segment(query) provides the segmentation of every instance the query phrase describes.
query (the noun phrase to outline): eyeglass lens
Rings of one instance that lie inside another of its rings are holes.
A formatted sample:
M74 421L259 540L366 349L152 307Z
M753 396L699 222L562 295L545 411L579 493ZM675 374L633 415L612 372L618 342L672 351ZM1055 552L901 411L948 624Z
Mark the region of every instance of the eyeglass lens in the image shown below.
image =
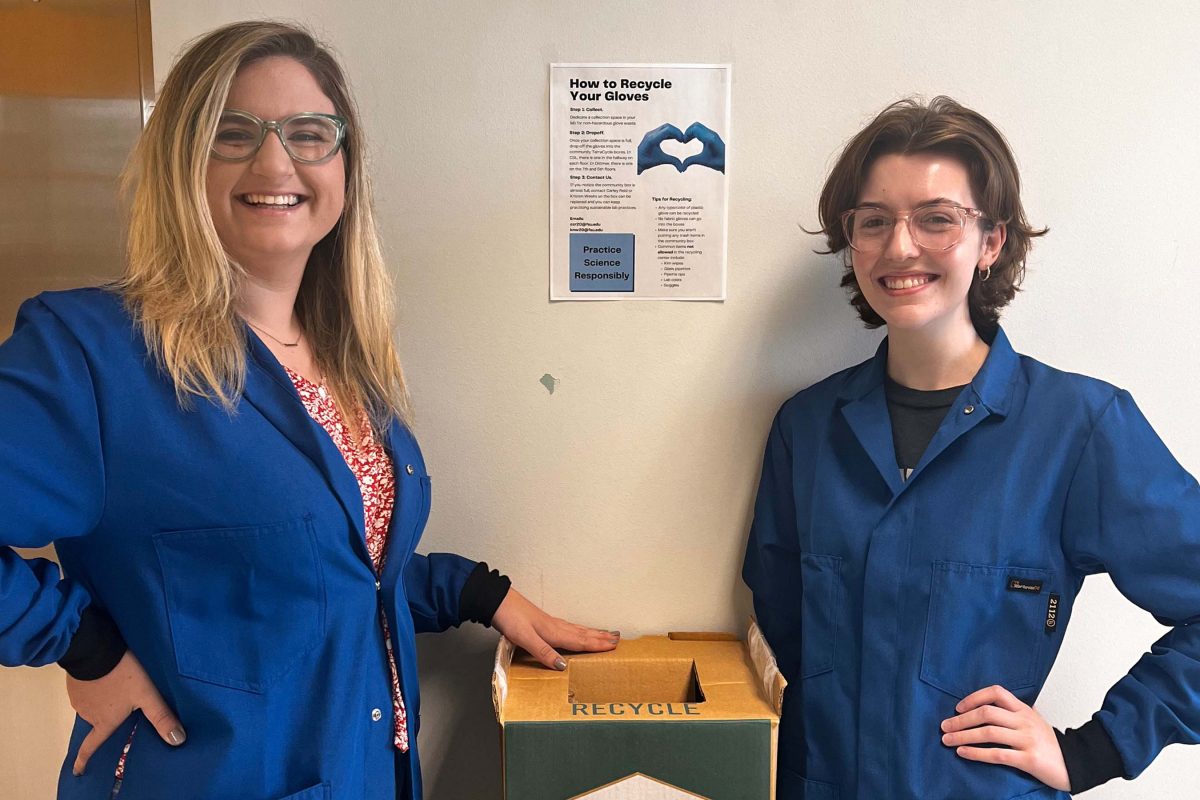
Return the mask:
M949 249L960 240L963 232L964 220L958 208L950 205L931 205L914 210L907 220L910 234L917 245L925 249L938 250ZM845 230L850 243L855 249L869 252L883 249L893 232L897 216L882 209L858 209L846 217Z
M299 115L285 120L279 127L285 147L293 158L300 161L318 161L332 154L339 144L339 130L335 122L327 118L315 115ZM214 139L213 148L217 155L232 160L239 160L251 157L258 149L267 132L265 124L261 125L255 120L239 114L225 114L221 119Z

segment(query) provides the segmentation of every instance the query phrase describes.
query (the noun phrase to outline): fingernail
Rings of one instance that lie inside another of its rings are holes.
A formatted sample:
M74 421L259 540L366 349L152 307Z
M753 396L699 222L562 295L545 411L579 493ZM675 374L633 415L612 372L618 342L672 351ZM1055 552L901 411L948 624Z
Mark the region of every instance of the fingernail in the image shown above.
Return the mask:
M186 740L186 734L182 728L176 727L169 732L168 736L171 743L176 746L183 744Z
M612 645L618 645L620 640L619 641L619 637L614 637L609 640Z
M556 670L562 671L566 670L567 664L565 660L561 657L556 659L554 666Z
M618 638L622 635L620 631L609 631L609 633Z
M950 736L949 734L944 734L942 737L942 742L945 744L949 744Z
M72 771L73 777L79 777L83 775L83 771L77 767L73 767Z

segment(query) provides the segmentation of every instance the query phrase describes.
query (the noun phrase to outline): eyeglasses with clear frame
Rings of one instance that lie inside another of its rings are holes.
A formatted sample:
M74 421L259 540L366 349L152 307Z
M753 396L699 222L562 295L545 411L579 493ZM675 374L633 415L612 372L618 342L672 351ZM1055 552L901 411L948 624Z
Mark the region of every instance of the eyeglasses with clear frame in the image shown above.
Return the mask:
M912 241L924 250L943 251L951 249L961 241L968 221L973 219L981 224L991 223L981 210L950 203L932 203L920 206L905 214L899 214L877 207L856 207L843 212L841 219L847 241L854 252L873 253L883 250L892 236L897 220L904 219Z
M280 120L263 120L246 111L227 109L222 113L211 147L212 155L222 160L236 162L249 160L257 154L269 131L276 134L288 155L296 162L312 165L325 163L334 157L343 144L348 121L340 116L314 112L305 112L292 115Z

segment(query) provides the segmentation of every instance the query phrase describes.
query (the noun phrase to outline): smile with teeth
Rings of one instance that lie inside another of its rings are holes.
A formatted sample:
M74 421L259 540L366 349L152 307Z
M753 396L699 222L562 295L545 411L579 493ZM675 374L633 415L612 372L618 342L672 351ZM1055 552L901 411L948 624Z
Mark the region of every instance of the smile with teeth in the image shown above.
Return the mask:
M241 200L248 205L262 207L293 207L297 205L301 202L301 198L297 195L292 194L276 195L271 195L251 193L240 195Z
M900 290L914 288L928 283L934 280L936 276L928 275L921 275L913 277L885 277L880 280L884 287L890 290Z

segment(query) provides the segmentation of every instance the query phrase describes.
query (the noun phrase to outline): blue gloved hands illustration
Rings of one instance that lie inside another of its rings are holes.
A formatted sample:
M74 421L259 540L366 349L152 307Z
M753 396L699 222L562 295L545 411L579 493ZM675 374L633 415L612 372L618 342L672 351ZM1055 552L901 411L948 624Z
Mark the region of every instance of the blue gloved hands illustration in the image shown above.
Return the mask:
M725 165L725 145L719 134L699 122L694 122L683 132L670 123L664 124L645 134L637 150L637 171L639 175L646 170L657 166L672 165L681 173L693 165L703 166L724 173ZM700 152L682 161L678 158L663 151L661 144L667 140L675 140L685 144L694 140L701 142L704 146Z
M669 139L684 141L683 134L678 127L668 123L664 124L645 134L637 150L637 171L639 175L645 170L656 166L667 165L675 166L677 170L682 171L686 168L678 158L664 152L661 147L663 141Z
M683 141L688 142L694 139L700 141L704 144L704 148L701 152L691 156L684 160L679 168L681 172L694 164L707 167L724 173L725 164L725 144L719 135L698 121L691 124L683 134Z

